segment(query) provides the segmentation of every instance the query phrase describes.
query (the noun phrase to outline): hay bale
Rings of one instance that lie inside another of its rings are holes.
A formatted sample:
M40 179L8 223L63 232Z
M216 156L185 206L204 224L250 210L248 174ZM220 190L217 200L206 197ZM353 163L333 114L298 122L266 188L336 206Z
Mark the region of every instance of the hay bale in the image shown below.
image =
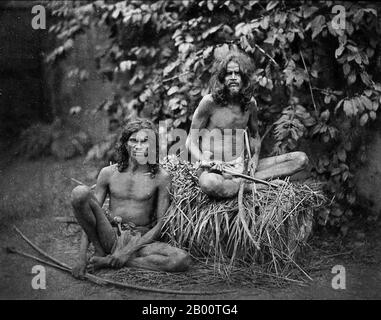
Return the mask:
M239 215L237 198L222 200L211 199L200 190L195 168L189 163L173 156L166 158L162 164L165 169L173 175L172 203L167 212L163 229L166 240L173 245L189 250L194 257L213 259L214 263L225 266L224 272L240 263L249 266L255 264L265 266L267 272L279 274L284 274L292 265L296 265L297 256L305 245L312 229L314 212L325 203L326 199L320 190L319 184L298 184L288 183L278 188L267 188L251 193L245 193L243 200L244 210L243 214Z

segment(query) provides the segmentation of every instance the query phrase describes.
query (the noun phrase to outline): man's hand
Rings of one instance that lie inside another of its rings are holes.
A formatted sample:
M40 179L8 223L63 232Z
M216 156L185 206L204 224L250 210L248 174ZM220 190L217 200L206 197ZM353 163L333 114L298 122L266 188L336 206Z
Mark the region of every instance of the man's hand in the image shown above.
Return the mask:
M223 171L224 167L224 162L222 161L215 160L211 160L212 153L208 151L206 151L205 153L204 151L201 161L201 167L211 169L215 171L221 172L224 178L227 179L231 179L234 177L230 174L226 173Z
M202 154L201 163L201 167L206 168L213 169L213 170L222 172L224 162L219 160L211 160L212 155L214 154L210 153L212 152L206 151Z
M252 176L254 176L254 174L257 168L257 164L256 166L255 161L253 158L249 160L248 167L248 173Z
M223 171L222 170L222 175L224 178L225 179L229 180L233 179L233 175L225 172Z
M211 152L207 151L206 151L202 153L201 162L201 167L207 168L211 168L213 165L213 161L211 160L212 154Z
M87 265L86 261L80 261L82 262L78 262L72 269L72 275L77 279L83 279L86 272L86 265Z
M212 166L211 169L216 171L223 172L224 164L222 161L214 161Z

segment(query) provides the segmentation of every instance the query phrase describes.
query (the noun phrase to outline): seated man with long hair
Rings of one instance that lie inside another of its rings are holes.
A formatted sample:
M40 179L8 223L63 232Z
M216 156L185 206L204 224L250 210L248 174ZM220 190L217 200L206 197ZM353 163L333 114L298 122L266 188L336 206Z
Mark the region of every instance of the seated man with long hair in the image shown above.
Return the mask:
M200 164L199 181L201 189L211 197L222 198L229 198L238 194L241 178L234 177L231 172L241 174L244 170L245 150L253 155L249 163L249 169L253 166L255 153L260 142L257 126L257 105L253 95L253 90L250 79L251 65L249 58L241 52L234 51L219 60L212 79L212 93L203 97L194 113L186 145L192 157L192 161ZM307 156L302 152L293 152L259 160L254 177L263 180L292 175L305 167L308 161ZM225 173L221 168L228 169L229 173ZM247 190L251 190L250 184L248 186Z
M83 276L87 267L92 270L104 267L120 268L126 266L172 272L187 270L190 264L190 258L187 252L155 240L159 237L163 223L163 217L170 203L171 176L158 164L158 134L152 123L147 120L138 120L130 123L123 129L118 148L119 158L117 164L106 167L101 170L98 177L94 195L91 189L85 186L78 186L72 192L72 204L76 218L83 229L79 261L73 270L74 276L79 277ZM94 246L96 252L88 265L87 261L87 250L90 241ZM109 212L105 211L102 207L107 196L109 196Z

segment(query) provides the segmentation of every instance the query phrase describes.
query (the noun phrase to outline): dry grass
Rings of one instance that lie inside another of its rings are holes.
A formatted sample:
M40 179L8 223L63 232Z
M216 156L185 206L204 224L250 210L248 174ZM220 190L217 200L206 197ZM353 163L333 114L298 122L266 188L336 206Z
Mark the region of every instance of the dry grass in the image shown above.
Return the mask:
M312 228L314 211L324 204L326 199L319 189L319 184L299 184L287 183L278 188L268 188L245 194L243 198L244 213L239 214L237 198L217 201L210 198L201 191L198 185L196 173L191 164L172 157L167 159L162 165L173 175L173 200L167 213L164 231L168 242L175 246L189 250L193 256L212 261L216 272L228 278L238 269L249 269L260 265L263 273L282 277L286 277L295 267L308 276L299 266L296 262L299 254L305 245Z
M206 291L224 289L242 288L246 286L251 288L256 286L277 287L281 287L288 283L293 283L302 285L306 282L294 278L295 274L280 276L273 274L266 273L260 266L251 266L250 268L244 265L231 267L229 275L215 271L218 267L212 262L204 259L200 260L194 257L194 263L188 272L172 273L131 268L124 268L117 270L105 270L100 272L100 276L113 280L138 285L164 289L183 290L191 290L196 287L198 291Z

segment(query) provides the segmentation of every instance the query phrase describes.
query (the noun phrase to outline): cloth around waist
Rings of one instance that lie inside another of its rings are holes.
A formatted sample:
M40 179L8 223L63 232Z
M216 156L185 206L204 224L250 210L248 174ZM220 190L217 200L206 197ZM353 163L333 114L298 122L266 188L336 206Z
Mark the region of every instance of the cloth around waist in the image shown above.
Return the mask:
M151 224L147 226L138 226L131 222L125 222L121 223L121 230L124 231L128 230L133 232L134 233L138 232L142 234L142 235L148 232L151 228ZM105 212L105 214L111 225L115 228L117 228L117 224L112 218L108 208L104 208Z

